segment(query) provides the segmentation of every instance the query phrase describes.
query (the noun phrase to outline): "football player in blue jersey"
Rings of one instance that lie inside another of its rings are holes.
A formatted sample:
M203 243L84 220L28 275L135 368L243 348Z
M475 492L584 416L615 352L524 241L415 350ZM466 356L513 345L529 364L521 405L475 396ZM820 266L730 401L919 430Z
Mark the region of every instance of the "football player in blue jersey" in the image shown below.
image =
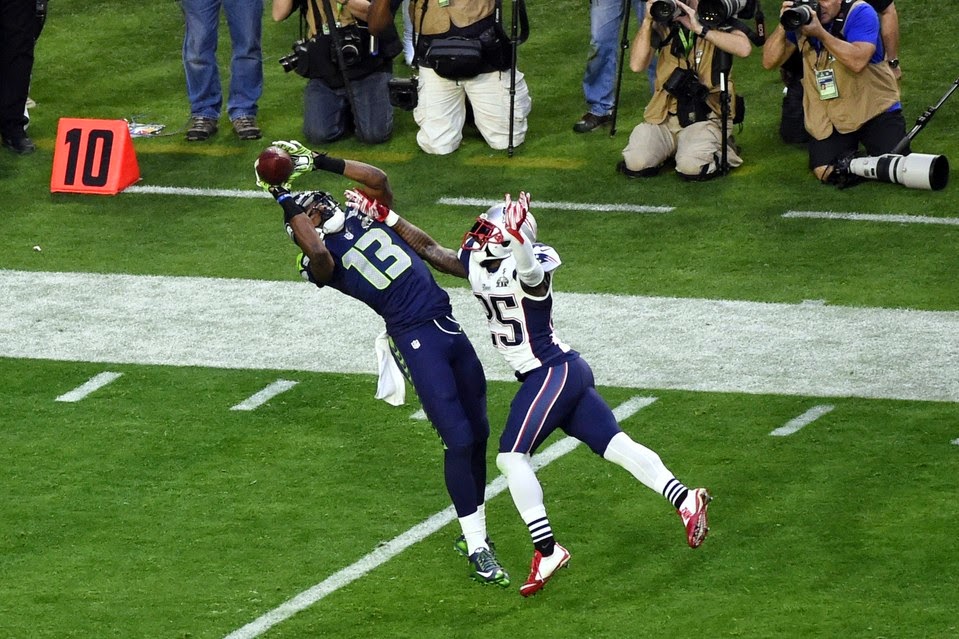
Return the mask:
M444 443L444 478L464 535L457 542L469 559L474 580L506 587L510 578L498 563L488 541L485 514L486 456L489 428L486 409L486 382L484 370L471 343L454 317L448 295L435 281L424 261L388 226L375 223L350 207L345 212L328 193L316 191L293 195L288 184L270 187L257 177L257 185L268 190L282 207L287 233L303 251L299 260L301 274L318 287L329 286L368 305L384 319L387 330L404 361L423 408ZM319 168L361 183L371 197L383 202L392 202L392 191L385 172L362 162L331 157L311 151L296 141L273 142L295 157L294 177Z
M556 428L587 444L595 453L629 471L637 480L665 497L680 514L689 547L700 547L708 532L707 508L712 496L703 488L688 488L667 469L656 452L636 442L620 428L612 412L595 388L592 370L579 355L555 335L552 318L552 278L561 261L554 248L537 242L537 224L529 210L529 196L522 192L515 203L507 194L505 202L481 214L457 251L440 246L423 231L404 220L383 203L372 200L353 190L346 195L360 211L391 229L437 270L467 279L484 309L494 344L516 372L521 385L513 401L499 445L497 465L506 477L513 501L532 538L534 553L528 578L519 591L526 597L538 592L555 573L569 562L570 552L556 542L544 505L543 491L531 465L531 455Z

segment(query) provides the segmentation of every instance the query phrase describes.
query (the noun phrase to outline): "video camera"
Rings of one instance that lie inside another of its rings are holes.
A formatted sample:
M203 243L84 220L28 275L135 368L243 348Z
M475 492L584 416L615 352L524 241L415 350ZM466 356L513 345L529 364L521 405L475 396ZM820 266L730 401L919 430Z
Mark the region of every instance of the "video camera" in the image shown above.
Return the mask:
M841 160L836 167L841 176L853 175L882 182L900 184L909 188L929 190L942 190L947 185L949 176L949 164L946 156L915 153L904 155L890 153L874 157L848 158Z
M813 15L820 15L820 6L818 0L793 0L791 7L784 10L780 18L780 23L786 31L795 31L799 29L803 26L811 23Z

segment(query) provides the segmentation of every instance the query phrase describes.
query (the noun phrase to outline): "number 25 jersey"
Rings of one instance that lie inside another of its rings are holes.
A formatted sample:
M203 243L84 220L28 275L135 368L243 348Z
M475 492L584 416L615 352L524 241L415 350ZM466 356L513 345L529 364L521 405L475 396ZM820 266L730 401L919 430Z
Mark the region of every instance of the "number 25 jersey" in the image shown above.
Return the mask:
M461 263L465 266L474 296L479 300L486 314L493 344L517 373L523 374L543 366L548 366L565 360L571 348L555 336L552 318L552 281L545 296L536 297L525 291L517 275L515 259L510 255L502 260L497 270L493 272L471 260L470 251L461 250L459 256ZM561 263L559 256L553 248L543 244L534 244L533 253L547 274L559 267Z

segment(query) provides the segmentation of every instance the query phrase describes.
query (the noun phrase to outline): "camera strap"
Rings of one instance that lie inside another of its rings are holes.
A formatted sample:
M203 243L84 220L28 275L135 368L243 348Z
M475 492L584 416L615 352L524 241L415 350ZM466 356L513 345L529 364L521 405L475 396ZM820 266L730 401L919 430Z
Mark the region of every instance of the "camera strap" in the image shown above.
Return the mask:
M727 21L727 24L745 33L754 46L761 47L765 44L766 39L765 34L765 28L764 15L761 8L757 6L755 17L756 25L756 30L751 29L746 23L737 18L733 18Z
M852 6L857 0L842 0L839 12L830 25L829 32L832 35L836 35L836 30L838 26L839 37L845 40L844 33L844 27L847 16Z
M350 79L347 72L347 66L344 59L342 49L342 41L338 29L336 18L332 8L330 0L322 0L324 5L324 13L326 14L331 37L333 41L336 54L337 67L342 77L348 100L351 110L355 117L358 112L356 106L356 100ZM318 30L318 36L322 29L323 24L319 14L319 10L317 5L316 0L310 0L313 11L315 25Z
M514 15L518 18L519 32L516 38L516 44L521 44L527 41L530 33L529 23L525 0L513 0L514 7L517 11ZM505 28L503 27L502 0L496 0L494 12L494 26L499 36L506 40L512 40L512 38L506 34Z

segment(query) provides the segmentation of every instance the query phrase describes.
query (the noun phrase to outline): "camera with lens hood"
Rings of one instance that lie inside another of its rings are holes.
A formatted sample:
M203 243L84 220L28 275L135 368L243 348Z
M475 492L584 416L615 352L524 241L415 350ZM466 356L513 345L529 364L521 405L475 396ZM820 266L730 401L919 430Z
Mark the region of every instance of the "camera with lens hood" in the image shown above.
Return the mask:
M806 25L810 24L814 15L818 15L820 11L820 6L818 0L793 0L792 6L783 11L780 18L780 22L784 29L788 31L795 31Z

